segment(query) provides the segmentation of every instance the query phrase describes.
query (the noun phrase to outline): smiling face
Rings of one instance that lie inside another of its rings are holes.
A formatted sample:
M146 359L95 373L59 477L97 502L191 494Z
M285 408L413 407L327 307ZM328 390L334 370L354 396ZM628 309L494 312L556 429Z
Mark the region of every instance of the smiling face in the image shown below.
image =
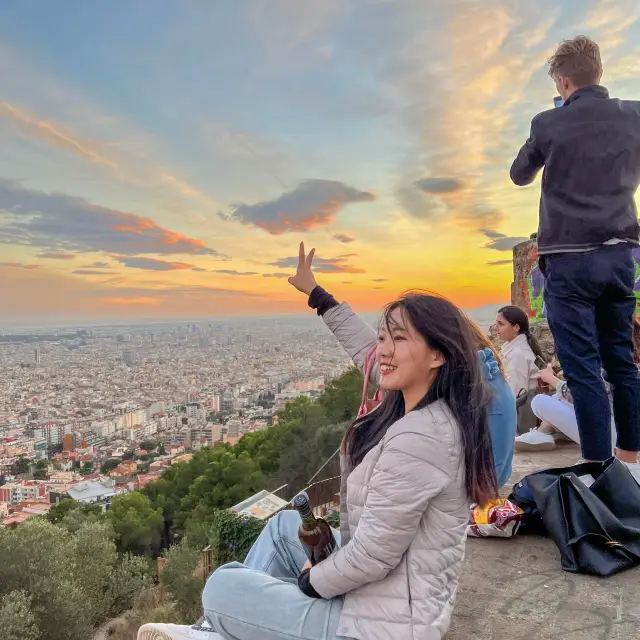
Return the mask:
M520 326L517 324L511 324L501 313L497 313L495 328L496 329L496 333L499 339L505 342L510 342L516 338L520 333Z
M435 379L439 368L445 363L442 354L429 346L423 337L412 325L401 307L395 307L381 324L378 335L377 356L381 374L380 385L383 389L401 391L405 398L405 408L408 412L424 397Z

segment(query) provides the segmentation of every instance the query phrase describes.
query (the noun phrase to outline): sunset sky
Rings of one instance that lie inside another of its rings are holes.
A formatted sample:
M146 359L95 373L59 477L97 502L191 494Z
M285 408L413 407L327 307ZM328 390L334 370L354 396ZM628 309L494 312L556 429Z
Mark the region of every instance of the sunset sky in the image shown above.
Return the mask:
M544 63L559 40L582 32L596 39L602 48L606 86L619 98L640 98L640 4L635 0L238 0L112 0L108 2L23 0L0 4L0 321L123 319L305 313L305 300L287 284L300 239L317 250L318 281L333 293L363 311L374 311L406 288L421 287L443 293L465 308L509 300L512 245L536 230L539 183L521 190L509 183L508 170L536 112L552 107L555 93Z

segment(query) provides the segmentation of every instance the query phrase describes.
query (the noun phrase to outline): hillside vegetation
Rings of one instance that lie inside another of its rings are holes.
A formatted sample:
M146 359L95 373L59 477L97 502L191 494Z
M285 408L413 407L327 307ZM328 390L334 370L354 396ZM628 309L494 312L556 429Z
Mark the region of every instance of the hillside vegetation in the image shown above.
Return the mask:
M192 622L200 616L200 595L204 581L199 552L206 546L212 550L214 566L233 560L242 561L264 523L229 512L228 508L259 491L287 485L286 497L295 495L339 446L346 423L355 417L361 397L362 375L355 368L331 382L316 402L301 396L278 413L278 425L243 437L237 445L202 449L188 462L170 466L159 479L141 490L115 497L108 513L97 507L82 507L70 499L59 502L46 517L31 519L13 530L0 529L0 625L2 640L86 640L100 624L128 609L127 616L107 633L114 640L133 640L139 624L146 621ZM164 556L164 568L160 576L155 575L157 556Z

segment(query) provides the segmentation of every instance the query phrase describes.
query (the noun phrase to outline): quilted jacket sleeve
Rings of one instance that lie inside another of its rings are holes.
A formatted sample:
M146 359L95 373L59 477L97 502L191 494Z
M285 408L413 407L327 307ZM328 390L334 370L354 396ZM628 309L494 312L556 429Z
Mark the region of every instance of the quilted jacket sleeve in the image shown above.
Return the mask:
M325 312L322 317L325 323L357 366L363 370L366 356L371 347L377 342L377 332L354 312L348 304L344 302ZM372 382L377 384L379 377L379 371L377 363L372 373Z
M369 482L366 502L355 533L347 545L310 570L310 581L316 591L325 598L331 598L348 592L370 582L379 581L398 565L415 537L420 521L432 498L438 495L451 482L452 468L451 454L438 429L424 422L428 412L410 412L390 429Z

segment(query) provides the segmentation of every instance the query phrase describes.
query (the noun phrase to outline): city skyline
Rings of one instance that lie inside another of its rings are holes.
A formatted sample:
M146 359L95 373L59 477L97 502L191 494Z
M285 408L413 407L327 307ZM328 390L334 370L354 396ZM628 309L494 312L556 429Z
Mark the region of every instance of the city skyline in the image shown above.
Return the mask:
M4 79L0 102L0 133L5 151L0 159L0 323L54 324L308 314L304 297L286 283L294 271L299 240L317 249L316 269L319 283L360 311L372 313L407 288L423 288L442 293L467 310L508 301L512 277L511 248L536 230L539 184L519 190L509 182L508 169L537 112L553 106L554 89L544 63L560 40L583 32L600 43L605 70L603 82L618 98L635 98L640 56L640 6L630 0L542 0L534 5L517 0L463 0L446 4L432 0L327 0L304 3L285 0L225 3L115 0L107 5L73 0L63 4L9 3L0 8L0 65Z

